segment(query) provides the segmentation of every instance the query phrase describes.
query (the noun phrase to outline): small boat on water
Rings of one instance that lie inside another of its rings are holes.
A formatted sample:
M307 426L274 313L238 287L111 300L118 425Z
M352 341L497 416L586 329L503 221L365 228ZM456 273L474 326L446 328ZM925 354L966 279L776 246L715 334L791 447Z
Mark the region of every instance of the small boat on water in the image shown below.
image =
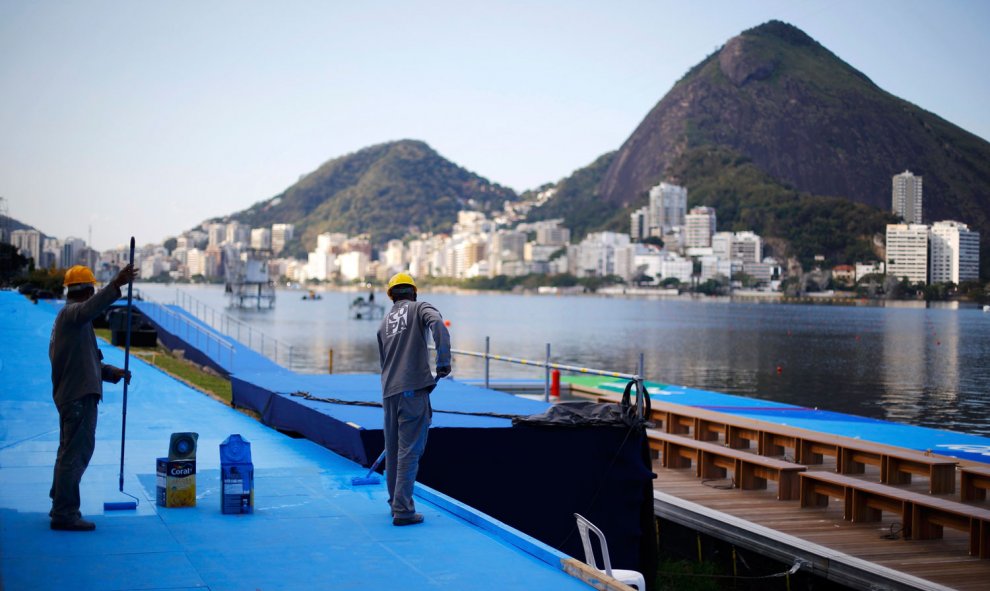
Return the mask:
M984 305L982 309L983 309L983 313L984 312L990 313L990 305Z
M369 320L380 319L384 317L384 306L375 303L371 295L367 301L363 296L358 296L349 306L349 315L351 319L364 320Z
M322 300L322 296L311 289L307 295L303 295L301 299L305 301L308 300Z

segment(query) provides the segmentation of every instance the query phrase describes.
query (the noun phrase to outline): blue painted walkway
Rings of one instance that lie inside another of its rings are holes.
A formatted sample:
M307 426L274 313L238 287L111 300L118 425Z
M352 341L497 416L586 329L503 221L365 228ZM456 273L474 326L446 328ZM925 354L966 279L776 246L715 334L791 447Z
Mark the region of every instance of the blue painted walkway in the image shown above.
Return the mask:
M350 477L366 473L359 466L309 441L288 438L188 387L132 357L133 380L129 392L124 489L142 499L136 511L102 512L103 501L128 500L117 492L122 386L108 385L100 412L95 455L82 483L82 512L98 526L94 533L53 532L48 528L49 488L58 440L57 415L52 402L47 346L56 306L45 302L35 305L13 292L0 292L0 477L0 587L6 591L181 589L239 590L380 589L590 589L560 569L564 555L423 487L418 492L418 507L427 517L423 526L396 528L390 524L384 486L351 487ZM155 458L166 455L170 433L180 431L198 431L197 507L168 509L155 506ZM219 443L235 432L250 440L255 470L256 512L252 515L221 515L219 493ZM107 363L123 365L123 352L106 344L103 348Z

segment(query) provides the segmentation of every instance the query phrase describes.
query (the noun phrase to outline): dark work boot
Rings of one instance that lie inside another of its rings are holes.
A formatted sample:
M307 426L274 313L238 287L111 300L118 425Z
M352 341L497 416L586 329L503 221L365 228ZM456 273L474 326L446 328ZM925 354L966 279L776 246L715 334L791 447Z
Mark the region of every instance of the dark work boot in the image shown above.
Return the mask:
M408 517L393 517L393 526L401 526L414 525L418 524L423 523L424 519L423 514L416 513Z
M93 531L96 527L95 523L78 517L75 521L58 521L52 520L49 527L53 530L64 531Z

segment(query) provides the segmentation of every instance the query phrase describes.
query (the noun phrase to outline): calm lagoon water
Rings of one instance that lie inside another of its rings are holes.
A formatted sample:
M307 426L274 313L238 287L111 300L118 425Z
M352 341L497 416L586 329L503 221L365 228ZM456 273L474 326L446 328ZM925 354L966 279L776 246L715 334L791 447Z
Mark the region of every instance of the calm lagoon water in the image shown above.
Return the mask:
M640 353L645 355L645 375L651 380L925 426L990 435L990 315L975 307L948 305L928 308L921 304L852 307L746 303L713 300L643 299L618 297L424 293L419 298L434 303L449 322L453 346L458 349L484 351L486 335L490 340L492 353L543 361L549 342L554 362L635 374ZM378 372L377 321L349 319L348 303L366 292L321 291L322 300L303 300L304 291L280 290L274 310L229 309L221 286L182 286L180 290L219 313L225 312L293 348L293 369L303 372L326 372L331 348L335 372ZM491 377L544 378L541 369L491 362ZM455 355L454 377L482 377L483 360ZM176 301L176 287L139 284L140 292L161 303ZM385 294L378 292L375 301L388 304Z

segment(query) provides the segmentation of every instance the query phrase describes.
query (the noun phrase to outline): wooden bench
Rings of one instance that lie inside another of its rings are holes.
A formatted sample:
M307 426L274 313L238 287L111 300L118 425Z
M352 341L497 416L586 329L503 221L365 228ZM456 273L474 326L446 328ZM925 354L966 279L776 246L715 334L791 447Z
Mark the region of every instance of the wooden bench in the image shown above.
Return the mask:
M836 471L843 474L860 474L865 472L865 465L874 465L880 470L880 482L893 485L910 484L913 474L929 478L929 492L933 494L949 494L955 491L955 460L915 451L844 436L818 432L653 399L651 419L660 425L663 432L692 437L696 440L713 442L722 439L729 447L743 449L756 447L757 454L767 456L783 456L788 448L793 450L795 463L807 465L822 464L825 456L835 457ZM600 401L608 401L616 397L609 395L593 395Z
M934 494L947 494L955 492L955 473L956 461L910 450L893 448L868 442L861 442L853 446L841 446L837 471L843 474L856 474L863 473L865 463L880 467L880 482L892 485L909 484L913 475L920 475L929 478L929 493Z
M673 469L694 466L697 477L706 478L724 478L729 470L733 473L735 486L745 490L766 489L768 479L778 482L777 498L783 500L793 500L798 498L798 473L805 471L807 467L709 442L696 440L691 438L655 430L647 430L651 448L658 450L662 455L662 466Z
M892 512L899 516L905 536L916 540L942 538L944 526L969 533L969 554L983 558L990 558L990 510L896 488L826 471L800 472L800 503L802 507L827 506L830 498L838 498L844 501L843 513L844 519L855 522L880 521L883 512Z
M960 468L960 481L961 497L963 501L985 501L987 497L987 490L990 490L990 466L968 466Z

